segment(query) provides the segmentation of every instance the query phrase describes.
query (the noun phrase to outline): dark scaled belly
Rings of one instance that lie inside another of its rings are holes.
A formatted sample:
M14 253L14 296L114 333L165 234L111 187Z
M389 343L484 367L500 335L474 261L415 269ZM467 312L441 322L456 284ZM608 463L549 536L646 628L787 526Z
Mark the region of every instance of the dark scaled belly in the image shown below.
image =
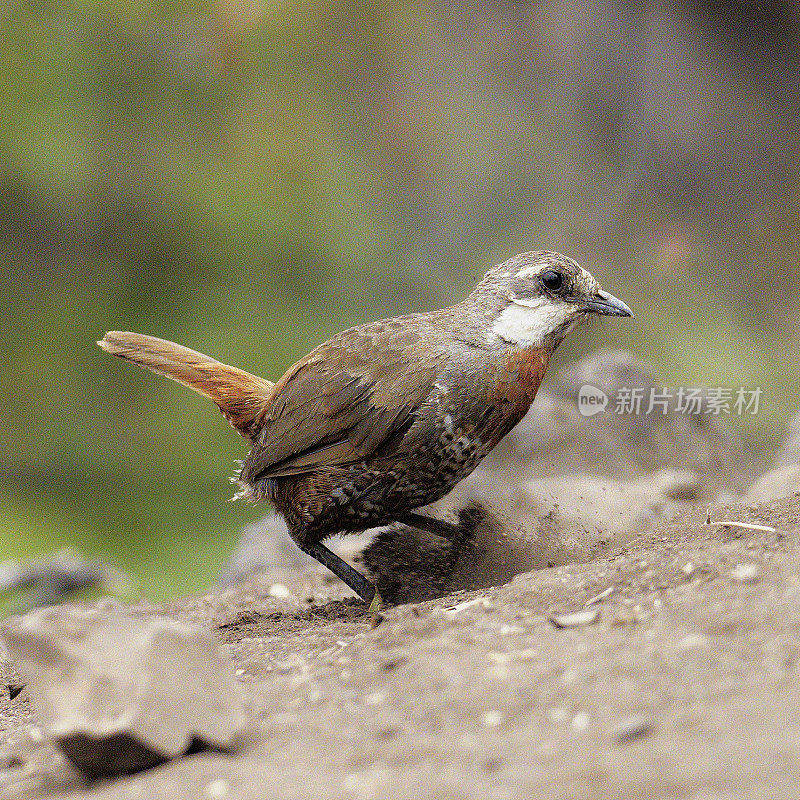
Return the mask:
M432 446L346 466L319 470L305 476L272 480L267 488L269 498L286 519L293 537L301 541L315 541L336 533L356 532L395 521L398 516L438 500L450 491L458 482L471 473L492 448L475 435L468 435L451 427L444 430Z

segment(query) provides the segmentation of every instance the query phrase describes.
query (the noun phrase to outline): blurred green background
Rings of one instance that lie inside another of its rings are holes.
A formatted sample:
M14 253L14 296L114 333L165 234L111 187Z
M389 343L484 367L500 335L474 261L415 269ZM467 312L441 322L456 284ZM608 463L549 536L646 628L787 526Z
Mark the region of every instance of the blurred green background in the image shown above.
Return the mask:
M111 359L94 345L106 329L128 329L170 338L273 380L309 349L344 327L397 313L436 308L462 298L490 265L524 249L553 248L573 256L638 313L634 323L594 325L571 338L557 355L560 364L603 343L625 347L654 362L669 385L762 386L760 415L732 421L760 453L773 446L799 402L800 10L797 3L607 2L357 2L11 0L0 7L0 370L0 559L26 556L72 544L141 577L146 595L158 598L199 590L212 584L242 525L267 509L225 502L233 493L227 481L246 448L210 403L177 385Z

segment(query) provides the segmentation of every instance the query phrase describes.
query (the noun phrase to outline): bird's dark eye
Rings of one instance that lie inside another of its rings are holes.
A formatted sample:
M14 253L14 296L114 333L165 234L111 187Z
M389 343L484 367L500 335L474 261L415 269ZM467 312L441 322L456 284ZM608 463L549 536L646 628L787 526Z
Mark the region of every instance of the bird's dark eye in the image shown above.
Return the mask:
M543 286L547 291L556 292L562 288L564 281L564 275L556 270L548 269L541 273L540 279Z

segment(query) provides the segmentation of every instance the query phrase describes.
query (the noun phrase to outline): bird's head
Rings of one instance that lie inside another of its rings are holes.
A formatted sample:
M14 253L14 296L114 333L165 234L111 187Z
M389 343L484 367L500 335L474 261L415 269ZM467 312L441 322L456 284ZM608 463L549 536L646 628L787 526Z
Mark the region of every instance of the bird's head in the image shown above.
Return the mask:
M593 276L571 259L555 252L537 251L520 254L489 270L475 291L478 296L489 297L496 312L489 335L493 342L503 342L519 348L537 347L554 349L573 327L593 314L632 317L633 313L625 303L603 290Z

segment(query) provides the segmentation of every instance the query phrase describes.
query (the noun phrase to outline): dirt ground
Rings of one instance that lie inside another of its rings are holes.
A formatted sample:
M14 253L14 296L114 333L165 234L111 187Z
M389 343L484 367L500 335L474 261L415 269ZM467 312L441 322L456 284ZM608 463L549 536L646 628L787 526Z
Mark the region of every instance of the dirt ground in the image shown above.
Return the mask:
M775 527L776 533L707 525L705 505L593 561L524 573L502 586L387 609L376 627L359 603L315 572L287 574L280 586L264 577L219 593L160 606L138 606L137 614L161 613L215 628L234 663L255 718L249 742L236 754L200 752L136 775L85 785L36 726L27 692L3 701L0 717L0 797L193 799L334 798L357 800L400 798L626 798L715 800L800 797L800 546L800 494L762 506L711 507L712 520L731 519ZM558 629L550 615L579 611L588 605L600 613L592 624ZM16 680L6 664L6 683Z

